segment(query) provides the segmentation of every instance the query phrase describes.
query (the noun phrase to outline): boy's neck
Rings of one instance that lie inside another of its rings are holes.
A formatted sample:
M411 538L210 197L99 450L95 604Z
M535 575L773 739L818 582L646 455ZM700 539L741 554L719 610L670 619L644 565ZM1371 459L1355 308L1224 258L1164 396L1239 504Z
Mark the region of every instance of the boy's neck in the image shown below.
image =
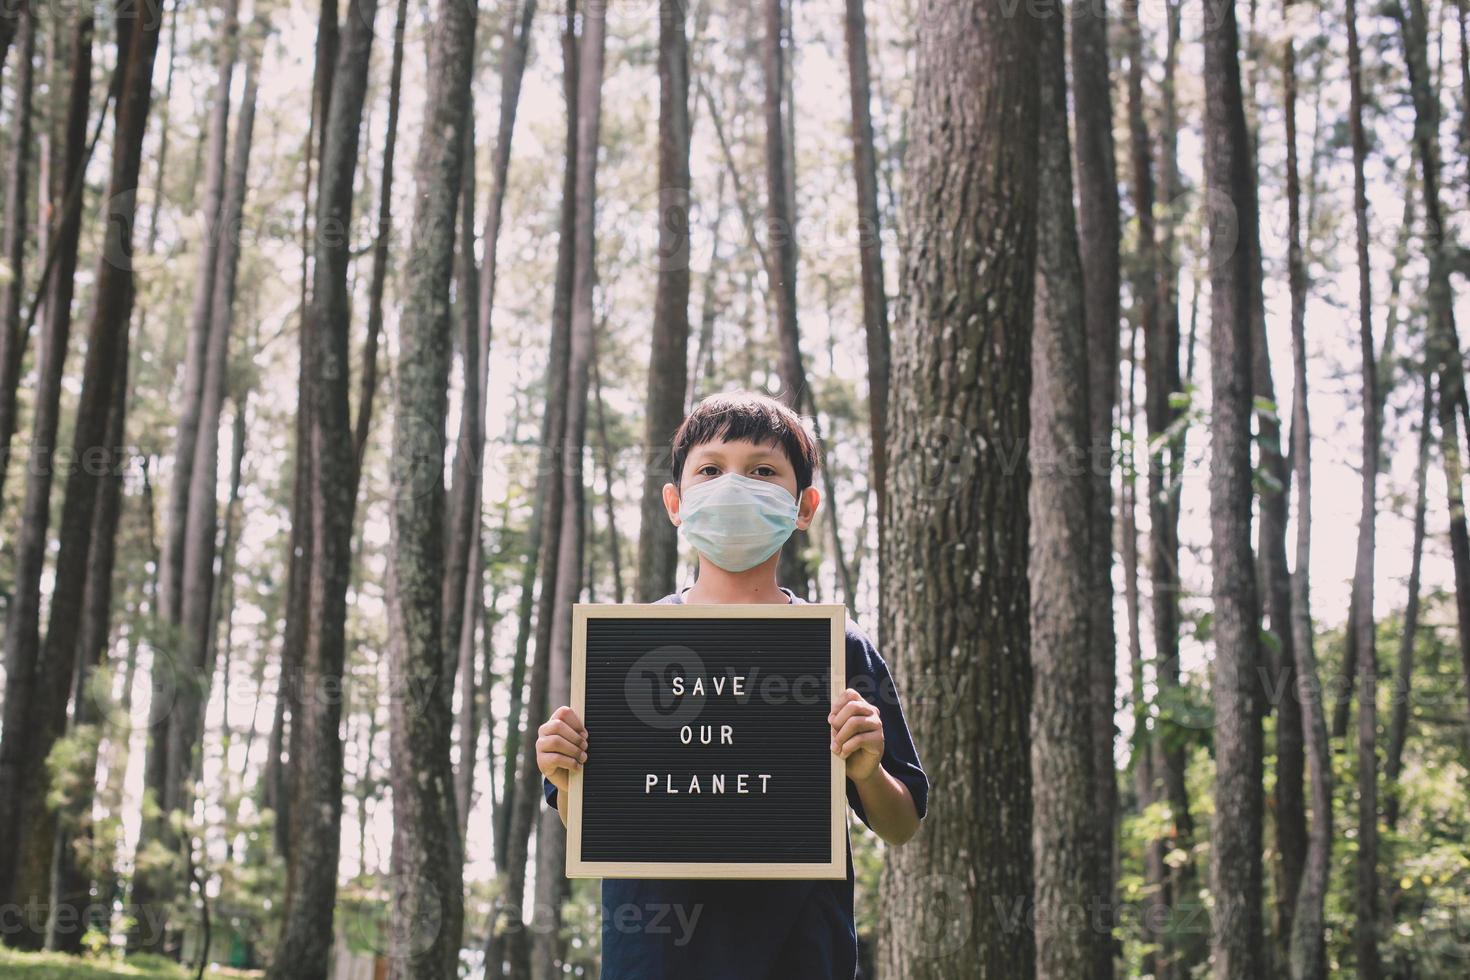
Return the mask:
M731 572L715 565L701 554L699 561L699 572L696 582L683 595L683 601L690 604L789 603L791 599L778 587L776 575L780 556L779 552L753 568L740 572Z

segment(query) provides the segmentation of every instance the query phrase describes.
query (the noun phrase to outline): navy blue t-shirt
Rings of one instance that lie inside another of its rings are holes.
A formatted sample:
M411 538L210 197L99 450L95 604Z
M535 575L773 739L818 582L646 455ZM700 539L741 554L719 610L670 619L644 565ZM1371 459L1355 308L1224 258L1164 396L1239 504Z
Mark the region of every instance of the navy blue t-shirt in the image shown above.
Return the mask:
M609 980L850 980L856 975L857 953L853 906L854 885L850 838L847 842L847 880L602 879L602 979ZM897 690L884 661L868 637L849 617L846 630L846 684L880 709L886 747L880 765L908 788L921 820L927 812L928 783L906 722ZM868 821L854 782L846 781L847 802L866 826ZM558 789L543 777L545 798L550 806L557 806ZM682 603L682 594L674 593L657 602ZM790 602L806 602L784 587Z

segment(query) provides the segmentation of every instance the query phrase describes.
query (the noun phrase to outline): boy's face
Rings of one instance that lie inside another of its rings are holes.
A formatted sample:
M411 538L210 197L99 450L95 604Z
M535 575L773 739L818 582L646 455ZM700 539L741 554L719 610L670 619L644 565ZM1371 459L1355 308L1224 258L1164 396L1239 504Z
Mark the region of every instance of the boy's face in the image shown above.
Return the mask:
M814 487L808 487L798 495L795 469L783 449L775 442L760 444L747 440L716 440L699 444L691 450L685 460L679 484L667 483L663 489L663 499L671 521L676 526L680 524L680 490L733 472L782 487L798 502L796 529L806 530L813 520L820 501L820 492Z

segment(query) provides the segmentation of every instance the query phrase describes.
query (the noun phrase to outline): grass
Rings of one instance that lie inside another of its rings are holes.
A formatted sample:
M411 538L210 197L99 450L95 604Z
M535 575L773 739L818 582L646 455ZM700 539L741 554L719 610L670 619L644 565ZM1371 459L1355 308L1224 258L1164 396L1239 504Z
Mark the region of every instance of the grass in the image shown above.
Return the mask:
M0 975L7 980L193 980L194 971L165 958L143 954L124 960L120 957L90 958L76 957L58 953L38 953L20 952L0 947ZM205 980L242 980L261 976L260 971L244 971L212 966L205 970Z

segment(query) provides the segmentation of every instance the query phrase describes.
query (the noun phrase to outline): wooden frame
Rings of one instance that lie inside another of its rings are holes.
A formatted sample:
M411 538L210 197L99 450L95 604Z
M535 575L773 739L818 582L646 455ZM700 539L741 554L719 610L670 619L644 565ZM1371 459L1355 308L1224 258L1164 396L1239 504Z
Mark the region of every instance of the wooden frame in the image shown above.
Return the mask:
M830 752L830 861L824 862L644 862L584 861L581 856L583 803L583 771L570 771L567 819L566 874L568 878L721 878L744 879L845 879L847 874L845 760ZM823 619L831 621L831 686L829 701L835 701L846 687L846 607L841 604L800 603L702 604L668 603L630 604L574 603L573 609L571 705L580 718L585 715L587 623L591 618L742 619Z

